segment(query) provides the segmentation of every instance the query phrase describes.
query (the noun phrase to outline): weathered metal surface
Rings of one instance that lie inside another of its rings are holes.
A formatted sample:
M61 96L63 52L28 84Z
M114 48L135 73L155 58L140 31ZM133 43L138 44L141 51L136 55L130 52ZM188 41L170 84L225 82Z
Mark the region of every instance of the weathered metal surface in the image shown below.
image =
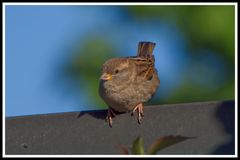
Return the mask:
M12 117L6 118L6 142L5 147L6 151L6 155L31 155L35 154L40 155L72 154L81 155L111 155L122 154L117 147L118 143L131 147L132 143L138 136L142 136L144 140L145 149L158 137L170 135L178 135L196 138L190 139L167 148L157 153L167 155L186 154L190 155L229 154L234 154L235 137L234 132L234 101L221 101L219 102L204 102L180 104L176 104L153 106L146 106L144 110L145 115L141 126L137 122L137 115L133 116L129 113L117 115L113 120L113 126L111 129L105 121L106 110L79 112L64 113L26 116Z

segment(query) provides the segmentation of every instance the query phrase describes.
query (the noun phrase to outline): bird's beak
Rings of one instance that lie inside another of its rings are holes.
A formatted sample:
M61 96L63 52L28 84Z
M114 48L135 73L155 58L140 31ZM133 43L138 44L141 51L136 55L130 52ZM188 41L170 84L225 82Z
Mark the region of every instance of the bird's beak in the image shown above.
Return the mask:
M103 73L101 77L99 78L102 80L112 80L112 75L111 74Z

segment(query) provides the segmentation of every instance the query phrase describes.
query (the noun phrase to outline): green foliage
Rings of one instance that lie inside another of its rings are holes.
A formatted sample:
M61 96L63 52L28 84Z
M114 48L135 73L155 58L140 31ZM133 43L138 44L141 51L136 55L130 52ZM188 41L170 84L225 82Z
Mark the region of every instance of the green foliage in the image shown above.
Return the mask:
M130 6L126 8L133 17L141 21L145 21L151 19L156 19L168 21L169 23L173 23L178 26L187 38L190 47L193 51L202 47L211 48L216 51L225 56L230 60L234 60L234 24L234 6L205 6L198 5L194 6Z
M103 39L98 37L92 37L83 42L83 43L79 49L78 46L75 50L75 53L72 58L66 69L66 71L67 75L71 77L74 81L75 80L78 85L78 90L83 92L91 97L92 103L102 107L106 105L105 104L100 98L98 94L99 76L100 78L101 71L101 67L105 60L111 57L113 57L112 53L116 53L113 47L109 45L110 43Z
M189 139L190 139L190 137L176 136L164 136L157 139L149 146L146 152L144 150L143 138L140 136L138 136L134 141L132 145L131 153L134 154L140 155L149 154L149 155L158 154L156 153L168 147L186 140ZM119 145L119 150L124 154L129 154L128 148L127 147L123 145Z
M136 138L138 139L134 140L132 148L132 154L138 154L142 155L146 153L144 153L143 138L139 136L139 137Z
M176 144L185 140L189 139L189 137L175 136L163 136L165 137L161 137L156 140L152 143L148 149L147 154L157 154L157 152L172 145Z

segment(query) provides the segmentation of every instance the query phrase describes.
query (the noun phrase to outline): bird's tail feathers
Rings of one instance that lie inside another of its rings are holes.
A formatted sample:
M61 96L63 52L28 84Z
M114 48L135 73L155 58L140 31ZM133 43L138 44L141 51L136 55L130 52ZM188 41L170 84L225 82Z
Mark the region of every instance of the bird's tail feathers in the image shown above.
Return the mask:
M151 56L153 52L153 50L156 44L152 42L139 42L138 47L138 51L137 56L143 57L142 56L144 57L147 56Z

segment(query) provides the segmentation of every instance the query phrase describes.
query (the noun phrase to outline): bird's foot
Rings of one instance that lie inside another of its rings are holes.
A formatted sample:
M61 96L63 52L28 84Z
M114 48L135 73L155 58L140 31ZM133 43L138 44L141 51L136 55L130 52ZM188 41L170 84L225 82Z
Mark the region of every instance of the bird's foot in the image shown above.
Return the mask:
M138 115L138 123L141 124L141 120L143 116L144 118L143 109L143 104L141 103L139 104L133 109L132 114L132 116L137 109Z
M106 120L109 124L110 127L112 127L112 122L113 124L112 119L114 117L115 117L116 114L115 114L113 109L109 107L108 110L108 111L107 115Z

